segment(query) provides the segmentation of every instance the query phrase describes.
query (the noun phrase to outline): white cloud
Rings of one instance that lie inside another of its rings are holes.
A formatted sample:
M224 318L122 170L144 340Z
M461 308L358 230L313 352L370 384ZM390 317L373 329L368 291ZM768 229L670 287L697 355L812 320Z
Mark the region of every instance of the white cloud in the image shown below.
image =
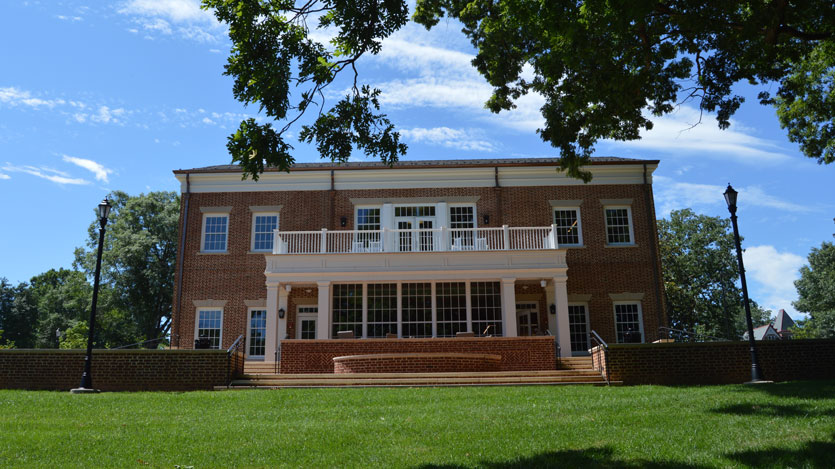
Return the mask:
M725 202L723 194L727 187L717 185L682 182L663 176L653 176L653 189L658 210L658 216L667 217L671 211L686 208L692 208L697 211L709 207L725 207ZM748 186L735 189L740 193L739 204L741 208L748 206L761 207L794 212L813 212L814 208L790 202L769 194L757 186Z
M71 163L88 170L94 174L96 180L102 181L109 184L108 175L113 173L112 170L105 167L101 164L92 160L74 157L66 155L62 155L62 159L67 162Z
M66 21L76 22L84 20L83 19L83 18L79 16L75 16L57 15L56 17L61 20Z
M423 143L461 150L479 151L486 152L494 152L496 149L495 145L481 136L482 132L478 130L468 129L469 130L454 129L446 127L437 127L433 128L421 128L403 129L399 131L406 140L418 143Z
M150 33L146 38L153 39L152 33L171 35L176 32L182 38L199 42L220 42L225 36L225 26L218 22L211 11L201 10L199 0L129 0L118 9L118 13L128 16Z
M794 282L799 276L799 268L805 264L805 258L789 252L780 252L772 245L762 245L748 248L744 253L744 260L749 279L753 280L757 283L756 296L752 295L753 299L763 306L775 313L780 309L784 309L795 317L803 316L792 307L791 302L797 298Z
M665 152L670 156L695 154L701 157L726 160L733 159L741 162L760 165L765 164L776 164L789 160L790 156L773 141L753 135L756 130L741 125L738 121L731 120L731 127L725 130L719 129L712 114L704 114L702 122L694 127L700 120L699 110L690 106L682 105L675 112L659 118L652 117L654 128L649 131L641 131L641 139L627 142L606 141L615 147L638 148Z
M205 124L209 124L210 125L216 123L210 119L211 118L205 117L204 117L201 122Z
M128 0L118 13L148 16L157 16L166 17L175 22L202 21L209 19L214 20L212 13L202 10L198 0Z
M48 180L55 183L63 185L67 184L74 185L85 185L91 182L84 179L70 177L67 173L49 168L45 167L26 166L15 166L10 163L6 163L1 169L8 172L19 172L28 174Z
M7 180L12 178L8 175L1 173L0 174L0 180Z
M125 114L125 110L121 108L111 109L107 106L100 106L95 114L92 114L89 116L91 120L95 122L106 123L120 123L119 117Z
M47 100L33 97L29 91L19 89L15 87L5 87L0 89L0 102L14 106L21 105L35 108L44 107L53 108L56 106L65 104L66 102L62 99Z

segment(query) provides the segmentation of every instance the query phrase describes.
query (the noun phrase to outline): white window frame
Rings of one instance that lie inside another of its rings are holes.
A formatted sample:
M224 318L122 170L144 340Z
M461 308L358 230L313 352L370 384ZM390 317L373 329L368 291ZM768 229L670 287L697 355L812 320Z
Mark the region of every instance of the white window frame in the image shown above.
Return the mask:
M616 307L619 305L637 305L637 310L639 326L639 331L641 335L641 343L645 343L645 338L643 318L642 303L641 301L614 301L612 311L614 323L615 343L622 343L617 341L617 323L618 325Z
M605 205L603 210L605 231L604 234L607 247L608 246L630 246L635 245L634 226L631 208L631 205ZM627 212L629 236L630 241L625 243L614 243L609 241L608 223L607 210L614 210L617 209L625 209Z
M580 247L584 246L581 214L580 207L573 207L567 206L563 207L559 206L552 206L551 208L553 224L554 222L556 225L556 211L574 211L576 216L577 223L578 243L573 243L569 244L565 243L560 243L558 238L557 241L559 247Z
M473 203L449 203L447 208L446 219L446 224L451 230L452 220L452 209L459 207L472 207L473 211L473 229L479 228L478 217L477 204ZM436 209L436 214L438 213Z
M302 320L313 320L317 321L317 328L318 326L318 305L308 304L302 305L296 305L296 339L302 339ZM300 311L304 308L316 308L316 312L308 311Z
M208 212L203 214L201 240L201 252L206 253L225 253L229 252L229 232L230 216L228 212ZM222 217L226 218L225 231L224 233L225 237L224 250L207 250L205 246L207 233L206 230L207 222L208 218L216 218L218 217Z
M280 225L280 212L270 211L258 212L260 211L253 211L252 214L250 250L252 252L272 252L275 245L275 238L273 238L273 248L267 249L255 249L256 221L257 217L270 216L276 216L276 229L279 229Z
M265 355L250 355L250 350L252 335L252 326L251 324L252 318L251 316L253 311L265 311L265 320L266 318L266 307L247 307L246 338L245 350L247 358L263 358ZM265 324L264 330L265 350L266 355L266 323Z
M379 210L379 226L378 230L382 230L384 226L382 217L383 213L383 209L381 205L354 205L354 222L353 227L354 231L359 231L359 209L375 209Z
M586 329L586 342L587 346L591 346L591 339L590 334L591 328L590 321L589 306L587 302L569 302L568 305L569 308L573 306L580 306L584 308ZM570 353L581 355L581 356L588 355L588 350L584 351L573 351ZM569 323L569 333L571 332L570 329L570 320ZM571 345L569 343L569 348Z
M223 345L222 338L223 340L224 312L224 307L201 307L197 309L195 314L194 335L195 340L200 338L199 333L200 313L204 311L220 311L220 322L218 344L218 349L222 349Z

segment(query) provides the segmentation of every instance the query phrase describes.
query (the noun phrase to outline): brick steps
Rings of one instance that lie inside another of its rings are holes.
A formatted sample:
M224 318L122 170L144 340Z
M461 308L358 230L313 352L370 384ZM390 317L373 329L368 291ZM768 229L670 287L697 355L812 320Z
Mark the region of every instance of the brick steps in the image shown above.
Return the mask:
M457 372L419 373L384 373L340 374L276 374L272 373L266 374L246 374L241 378L251 380L288 379L318 379L322 380L333 379L343 379L357 377L365 379L370 378L424 378L443 377L450 378L474 376L483 377L526 377L581 376L600 376L599 372L592 370L551 370L547 371L514 371L480 372L465 373Z

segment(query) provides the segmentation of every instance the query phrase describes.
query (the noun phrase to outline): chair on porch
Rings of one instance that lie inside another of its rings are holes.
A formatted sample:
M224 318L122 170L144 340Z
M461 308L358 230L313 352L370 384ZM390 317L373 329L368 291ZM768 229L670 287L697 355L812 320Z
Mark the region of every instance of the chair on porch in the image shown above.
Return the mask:
M355 338L354 331L352 330L347 330L345 331L338 331L337 334L337 338L340 339L353 339Z

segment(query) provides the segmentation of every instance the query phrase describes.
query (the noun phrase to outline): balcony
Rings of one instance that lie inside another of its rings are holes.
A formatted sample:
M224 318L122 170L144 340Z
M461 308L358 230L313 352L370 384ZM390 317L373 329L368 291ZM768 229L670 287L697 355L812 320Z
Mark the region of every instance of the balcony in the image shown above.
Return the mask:
M545 227L510 227L505 225L497 228L478 228L456 229L443 227L430 229L335 230L331 231L324 229L317 231L275 231L274 255L384 253L478 252L503 251L522 251L555 250L559 249L556 237L556 225Z

